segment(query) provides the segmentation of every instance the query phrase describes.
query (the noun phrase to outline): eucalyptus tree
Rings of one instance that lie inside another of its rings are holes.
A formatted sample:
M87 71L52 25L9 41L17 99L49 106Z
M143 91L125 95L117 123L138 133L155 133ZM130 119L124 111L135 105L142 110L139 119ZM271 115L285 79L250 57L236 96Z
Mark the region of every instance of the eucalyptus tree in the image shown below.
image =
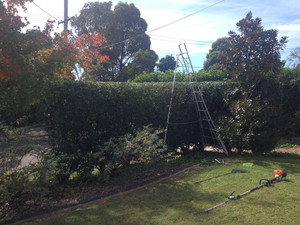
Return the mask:
M149 73L153 72L154 70L155 65L158 58L157 54L152 50L141 50L141 49L134 53L133 54L133 60L121 71L120 75L120 79L121 81L132 80L138 75L144 72Z
M288 63L293 67L296 67L300 65L300 47L297 47L293 50L291 50L290 54L287 58Z
M102 77L106 80L116 81L124 79L121 75L121 71L134 60L134 53L141 50L141 51L150 50L150 44L151 46L150 38L146 33L147 27L147 23L141 16L139 9L136 8L134 4L128 4L120 1L112 10L112 2L91 2L84 5L83 9L72 20L72 24L79 36L84 33L91 34L95 32L99 32L106 37L107 42L100 48L98 50L101 54L109 56L109 59L102 65L97 65L97 62L93 67L93 71L92 76L101 81Z
M159 71L164 72L168 70L174 70L176 65L176 61L174 57L171 55L166 55L166 56L160 59L158 64L157 65Z
M206 60L204 62L204 70L207 71L211 70L212 69L220 69L220 67L221 67L219 63L220 59L220 55L228 48L229 48L229 42L228 37L224 37L217 39L214 43L213 41L211 48L206 56Z

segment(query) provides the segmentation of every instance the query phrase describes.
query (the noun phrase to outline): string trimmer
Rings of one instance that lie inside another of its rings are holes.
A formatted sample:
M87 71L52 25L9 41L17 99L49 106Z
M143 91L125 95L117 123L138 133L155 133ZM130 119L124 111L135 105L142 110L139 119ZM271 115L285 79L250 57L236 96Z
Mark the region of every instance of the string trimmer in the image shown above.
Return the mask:
M270 186L274 181L278 181L285 180L287 175L287 172L282 170L274 170L273 173L273 178L269 180L270 179L260 179L259 184L259 186L253 188L241 194L234 196L234 192L233 192L229 195L227 200L219 204L205 210L205 212L208 212L214 209L223 205L232 200L236 200L249 193L259 189L264 186Z

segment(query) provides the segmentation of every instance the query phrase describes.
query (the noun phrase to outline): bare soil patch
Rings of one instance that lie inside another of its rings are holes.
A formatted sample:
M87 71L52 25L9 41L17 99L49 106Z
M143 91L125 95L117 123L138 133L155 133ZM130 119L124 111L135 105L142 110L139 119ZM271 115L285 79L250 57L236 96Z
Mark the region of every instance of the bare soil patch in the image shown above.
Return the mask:
M272 151L277 152L282 152L293 153L300 154L300 148L294 148L286 149L280 148L282 149L276 149Z

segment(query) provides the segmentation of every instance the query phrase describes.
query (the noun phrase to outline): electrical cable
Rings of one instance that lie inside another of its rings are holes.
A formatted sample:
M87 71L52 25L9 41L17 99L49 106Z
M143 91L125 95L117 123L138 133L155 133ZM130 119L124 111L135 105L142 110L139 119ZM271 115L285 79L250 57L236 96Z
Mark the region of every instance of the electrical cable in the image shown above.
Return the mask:
M145 33L149 34L150 33L166 27L178 22L179 22L185 19L201 12L207 9L215 6L227 0L222 0L218 2L208 6L199 10L188 15L178 19L162 26L156 28Z
M192 40L183 38L179 38L167 36L154 34L150 34L151 37L155 36L161 38L171 39L176 40L182 40L192 42L196 42L208 44L212 44L212 41L208 41Z
M227 0L222 0L206 7L196 11L190 14L176 20L164 25L151 30L145 33L146 34L148 35L148 34L153 32L164 28L173 24L181 21L185 19L201 12L205 11L205 10L215 6ZM130 37L126 39L119 42L113 43L109 45L101 47L100 48L100 49L109 48L114 46L128 41L134 39L143 35L145 34L140 34L133 37Z
M207 46L211 44L205 43L200 43L200 40L199 43L193 42L192 42L188 40L180 39L183 40L185 43L195 45ZM175 40L171 40L163 39L159 38L151 37L152 40L156 40L160 41L169 42L177 43L179 42Z
M49 16L57 20L61 20L57 18L58 17L53 16L43 9L38 5L34 2L31 2L38 7L38 8Z

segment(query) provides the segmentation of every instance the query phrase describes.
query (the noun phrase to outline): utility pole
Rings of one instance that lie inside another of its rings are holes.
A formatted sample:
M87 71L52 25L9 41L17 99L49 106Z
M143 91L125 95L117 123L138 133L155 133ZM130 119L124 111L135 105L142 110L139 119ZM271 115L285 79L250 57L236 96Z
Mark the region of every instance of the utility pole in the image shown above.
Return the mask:
M69 21L68 16L68 0L64 0L64 31L67 31L68 29L68 19Z

